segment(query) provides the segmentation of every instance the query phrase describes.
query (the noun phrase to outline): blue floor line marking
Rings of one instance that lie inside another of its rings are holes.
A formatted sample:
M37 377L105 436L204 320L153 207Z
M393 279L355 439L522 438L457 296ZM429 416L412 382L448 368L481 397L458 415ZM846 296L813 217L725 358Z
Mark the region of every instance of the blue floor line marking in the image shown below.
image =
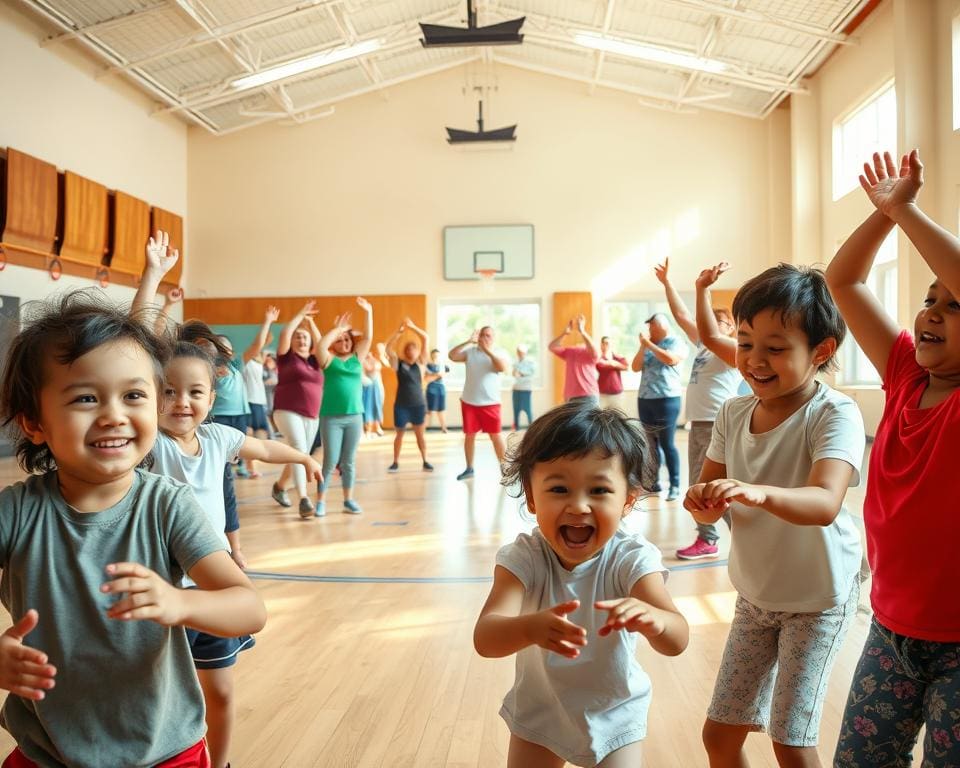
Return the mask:
M254 579L324 583L384 583L407 584L456 584L489 583L493 581L492 576L434 577L382 577L360 576L329 576L302 574L289 574L270 572L246 571L247 575ZM675 566L668 569L672 572L726 566L727 560L691 563Z

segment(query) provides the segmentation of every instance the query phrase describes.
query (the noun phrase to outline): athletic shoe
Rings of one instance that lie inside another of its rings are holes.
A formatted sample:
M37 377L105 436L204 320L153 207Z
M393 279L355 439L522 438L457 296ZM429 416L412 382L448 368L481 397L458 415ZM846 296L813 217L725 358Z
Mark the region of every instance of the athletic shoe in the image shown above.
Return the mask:
M291 502L286 491L279 487L278 483L275 482L272 487L271 494L272 497L280 506L288 508L292 506Z
M652 493L660 493L662 490L662 488L658 481L648 489Z
M343 513L358 515L362 513L362 510L360 506L355 500L351 499L345 499Z
M395 473L399 471L399 466L397 462L393 462L387 469L387 471L391 473Z
M310 519L314 517L315 509L314 505L309 498L304 497L300 499L299 506L299 513L302 519Z
M431 463L424 461L422 467L423 471L431 472L434 471L434 467Z
M326 513L325 508L325 501L317 501L315 507L314 513L314 517L325 517Z
M666 497L666 501L674 501L678 499L680 494L680 489L677 487L670 487L669 491Z
M235 472L238 477L246 479L251 477L250 472L244 467L239 465L235 468Z
M471 467L467 467L464 471L459 474L456 479L459 481L466 480L474 477L474 469Z
M676 558L684 560L693 560L718 557L718 547L715 543L711 544L699 536L693 544L685 548L680 549L676 551Z

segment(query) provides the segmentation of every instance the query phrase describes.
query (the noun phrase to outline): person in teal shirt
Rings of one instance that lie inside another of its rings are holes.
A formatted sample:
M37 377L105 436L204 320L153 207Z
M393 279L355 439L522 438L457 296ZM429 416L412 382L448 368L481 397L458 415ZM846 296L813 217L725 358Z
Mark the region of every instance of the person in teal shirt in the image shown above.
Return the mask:
M325 498L326 490L333 468L340 466L344 499L344 513L361 514L361 506L352 498L355 478L355 459L363 428L362 375L362 360L370 349L373 331L372 306L363 297L357 297L357 304L365 313L364 333L356 340L350 325L349 312L337 317L332 328L322 337L317 347L316 354L324 374L324 387L320 413L323 454L323 482L320 489L314 514L318 517L326 515Z

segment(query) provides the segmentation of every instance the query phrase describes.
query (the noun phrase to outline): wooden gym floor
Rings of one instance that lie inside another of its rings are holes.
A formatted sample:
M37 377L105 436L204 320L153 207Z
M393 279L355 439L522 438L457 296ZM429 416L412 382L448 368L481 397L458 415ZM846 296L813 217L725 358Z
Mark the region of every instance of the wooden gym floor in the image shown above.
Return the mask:
M266 464L263 479L236 481L242 521L241 538L251 574L267 605L270 617L254 648L242 654L237 667L237 724L231 758L234 768L301 768L443 766L450 768L494 768L505 765L508 732L497 711L512 682L514 659L481 659L472 648L473 623L488 591L496 549L533 525L501 486L490 442L478 439L476 479L458 483L454 477L463 467L462 434L428 432L428 446L435 473L422 473L412 434L408 434L397 475L386 473L392 454L392 432L383 437L361 443L356 497L365 510L362 516L341 514L338 483L328 492L328 517L302 522L294 509L281 509L268 495L278 469ZM692 626L689 648L677 658L660 657L641 641L639 658L653 679L654 697L650 712L644 764L653 768L700 768L708 766L699 736L736 599L725 566L730 534L722 530L721 559L685 563L674 558L675 550L692 542L695 526L680 504L652 498L631 514L627 525L659 546L671 571L667 587ZM848 687L868 627L868 584L864 585L861 611L843 646L830 682L821 731L821 760L830 765ZM766 735L750 735L746 746L751 766L776 766ZM21 476L12 458L0 460L0 480L8 484ZM859 519L863 487L848 493L848 505ZM677 435L686 479L686 432ZM0 756L13 747L8 735L0 731Z

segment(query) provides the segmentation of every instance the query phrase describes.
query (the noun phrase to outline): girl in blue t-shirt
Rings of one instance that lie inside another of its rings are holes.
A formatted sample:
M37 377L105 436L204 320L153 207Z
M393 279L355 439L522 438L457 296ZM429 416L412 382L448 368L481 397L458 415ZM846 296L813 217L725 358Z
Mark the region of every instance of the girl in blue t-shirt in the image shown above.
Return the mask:
M517 678L500 711L511 731L508 768L569 762L583 766L639 765L651 692L650 680L634 658L638 633L644 636L656 652L677 656L688 646L689 627L665 589L664 569L658 549L641 537L620 531L620 524L644 490L640 484L649 449L641 431L620 412L571 401L535 420L508 458L502 483L506 486L521 486L527 507L535 514L538 527L499 550L493 586L475 627L474 645L483 657L517 656Z

